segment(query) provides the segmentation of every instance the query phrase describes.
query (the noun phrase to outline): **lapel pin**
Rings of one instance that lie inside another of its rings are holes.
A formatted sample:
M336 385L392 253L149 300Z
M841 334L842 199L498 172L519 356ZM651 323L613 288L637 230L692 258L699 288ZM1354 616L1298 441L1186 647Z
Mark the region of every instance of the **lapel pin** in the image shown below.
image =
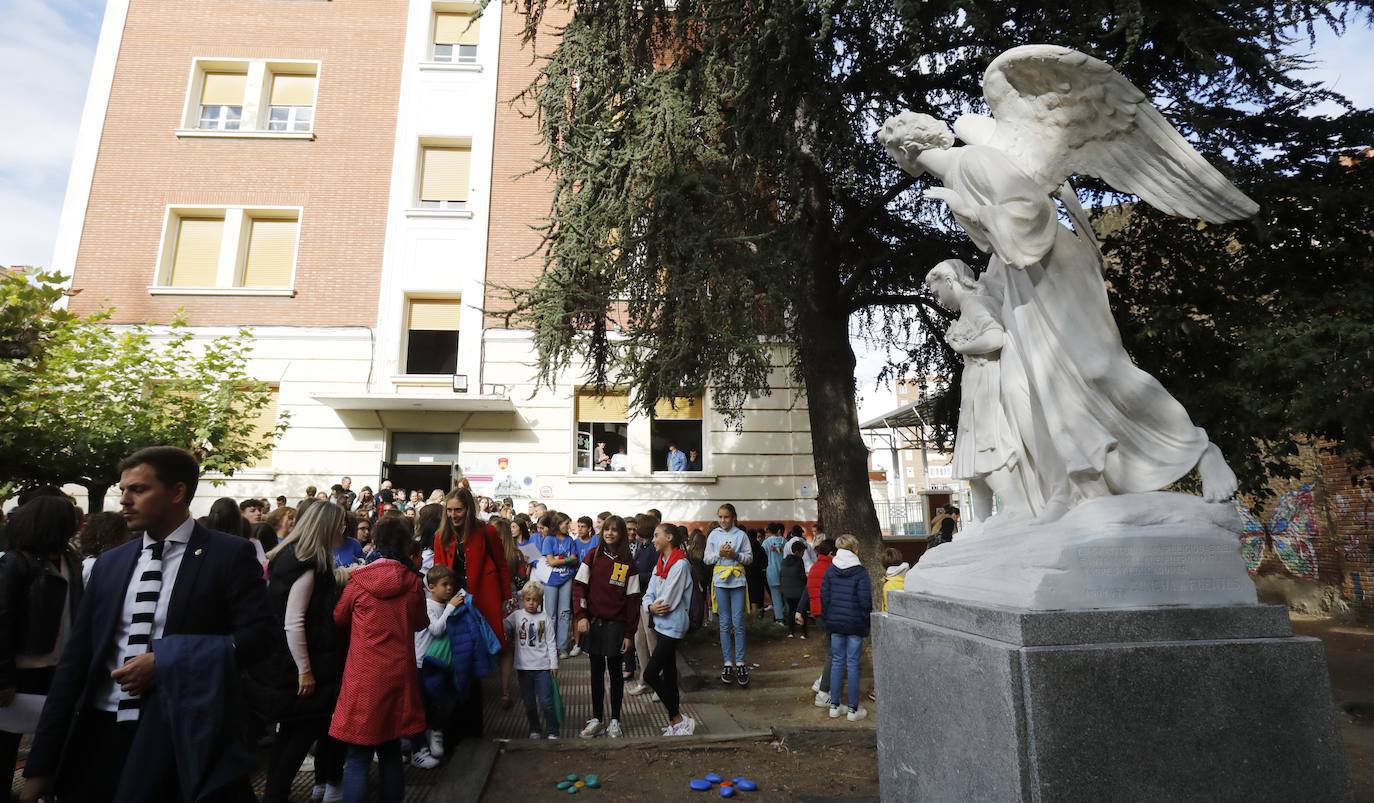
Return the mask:
M199 548L194 552L195 556L199 556L203 554L204 551L203 548Z

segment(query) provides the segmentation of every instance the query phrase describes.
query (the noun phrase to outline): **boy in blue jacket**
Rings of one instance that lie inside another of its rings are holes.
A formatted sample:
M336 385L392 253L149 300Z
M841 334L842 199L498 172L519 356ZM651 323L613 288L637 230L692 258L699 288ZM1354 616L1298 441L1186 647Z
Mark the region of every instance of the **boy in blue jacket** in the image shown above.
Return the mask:
M863 641L869 634L872 594L870 578L857 555L859 544L855 535L846 533L836 540L837 551L832 564L822 579L821 592L823 617L831 640L831 700L829 716L837 719L840 715L839 697L842 689L841 680L847 676L848 721L864 720L868 712L859 706L860 685L859 678L859 664Z

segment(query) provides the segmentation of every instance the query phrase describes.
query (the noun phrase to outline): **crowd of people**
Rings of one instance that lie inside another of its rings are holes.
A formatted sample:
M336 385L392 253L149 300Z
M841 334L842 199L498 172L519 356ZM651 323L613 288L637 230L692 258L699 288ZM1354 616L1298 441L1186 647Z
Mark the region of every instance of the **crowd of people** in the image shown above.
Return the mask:
M220 498L197 520L189 514L200 471L192 454L169 447L140 451L121 464L120 511L84 515L55 487L25 493L0 532L0 708L20 694L47 695L28 760L23 800L36 800L59 789L63 801L182 799L250 800L255 744L267 745L263 801L284 801L307 756L313 755L316 800L368 800L368 768L376 761L379 799L401 800L404 764L433 769L456 740L483 735L483 677L497 675L503 707L522 702L532 740L564 734L554 702L559 665L585 654L591 674L592 717L577 731L581 737L620 738L623 694L649 695L664 707L663 736L690 736L697 724L682 711L675 657L686 634L713 619L718 623L724 684L749 685L744 616L751 606L803 639L817 617L826 625L830 661L812 688L831 716L860 720L858 661L871 607L868 580L853 536L807 538L801 527L742 530L733 504L721 504L711 533L663 521L659 511L574 517L536 502L517 513L512 500L476 497L463 481L451 490L354 489L347 476L327 491L307 488L300 501ZM884 588L898 587L907 565L888 553ZM0 743L13 761L20 735L0 732Z

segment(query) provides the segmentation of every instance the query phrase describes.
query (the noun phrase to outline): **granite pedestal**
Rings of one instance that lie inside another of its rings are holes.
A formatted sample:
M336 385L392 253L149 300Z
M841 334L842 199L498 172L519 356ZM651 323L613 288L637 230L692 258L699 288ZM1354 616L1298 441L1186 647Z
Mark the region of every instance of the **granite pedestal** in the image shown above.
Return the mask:
M1243 605L1072 611L1028 611L907 592L891 592L888 613L874 615L873 641L876 688L882 706L878 734L883 801L1242 801L1349 801L1348 778L1321 644L1317 639L1293 636L1285 610L1277 606Z

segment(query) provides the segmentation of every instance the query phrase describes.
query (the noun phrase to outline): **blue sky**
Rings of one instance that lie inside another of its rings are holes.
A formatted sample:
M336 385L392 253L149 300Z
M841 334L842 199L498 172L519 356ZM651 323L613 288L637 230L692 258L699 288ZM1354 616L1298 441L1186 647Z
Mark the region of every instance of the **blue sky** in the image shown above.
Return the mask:
M105 5L104 0L0 0L0 76L0 107L8 110L6 125L0 127L0 264L49 264L94 50ZM1374 83L1366 77L1374 74L1374 30L1358 24L1344 38L1323 32L1312 52L1318 65L1308 74L1311 79L1327 82L1363 108L1374 106ZM859 371L866 412L881 413L890 398L881 392L874 394L871 379L882 365L883 353L861 347Z

